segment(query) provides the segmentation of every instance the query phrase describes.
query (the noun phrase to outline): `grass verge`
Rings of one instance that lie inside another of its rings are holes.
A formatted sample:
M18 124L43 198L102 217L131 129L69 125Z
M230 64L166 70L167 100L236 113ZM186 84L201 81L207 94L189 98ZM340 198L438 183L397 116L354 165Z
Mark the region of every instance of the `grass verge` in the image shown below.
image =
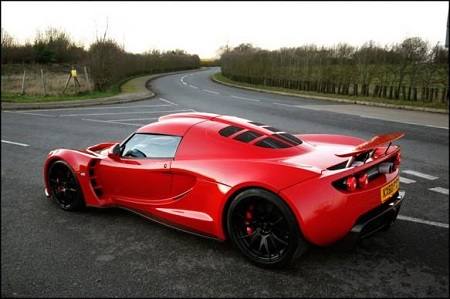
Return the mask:
M21 95L5 93L1 92L1 102L22 103L45 102L58 102L63 101L82 100L113 96L120 93L114 90L110 90L106 91L82 92L77 95L63 95L43 96Z
M91 91L93 92L85 91L81 92L75 95L50 95L46 96L38 95L22 95L14 93L1 92L1 102L18 103L33 103L69 101L94 99L98 98L109 97L117 95L122 92L131 93L135 91L135 87L131 85L128 87L126 83L130 80L144 75L134 75L122 80L111 87L105 91Z
M326 94L314 92L301 91L292 89L251 84L232 80L224 76L220 73L215 73L212 77L216 80L220 82L229 83L238 86L244 87L248 87L260 89L266 91L275 91L282 92L305 97L312 96L317 97L341 99L345 100L356 101L371 103L380 103L394 105L398 106L413 107L421 107L448 110L448 104L440 101L430 102L396 100L368 97L354 96L350 96L331 94Z

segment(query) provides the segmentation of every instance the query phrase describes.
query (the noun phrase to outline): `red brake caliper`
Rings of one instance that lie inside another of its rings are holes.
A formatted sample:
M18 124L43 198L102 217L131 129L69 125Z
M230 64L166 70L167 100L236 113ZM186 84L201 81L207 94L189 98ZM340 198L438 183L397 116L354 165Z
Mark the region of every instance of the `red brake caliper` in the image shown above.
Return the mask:
M250 225L253 219L253 205L250 205L247 211L246 210L245 218L245 222L247 234L250 235L252 234L254 230Z

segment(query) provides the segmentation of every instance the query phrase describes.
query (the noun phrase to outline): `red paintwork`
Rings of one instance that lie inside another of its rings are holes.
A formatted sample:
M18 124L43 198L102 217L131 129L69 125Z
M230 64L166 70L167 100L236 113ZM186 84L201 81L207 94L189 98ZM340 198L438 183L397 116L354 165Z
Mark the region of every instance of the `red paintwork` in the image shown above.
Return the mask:
M393 146L385 153L386 147L378 147L401 136L401 135L376 137L366 144L362 139L348 136L312 134L295 135L303 141L301 145L280 149L258 147L253 144L273 133L263 127L259 127L239 118L206 113L181 113L161 117L159 121L140 128L136 132L167 134L183 136L174 159L148 159L112 158L108 156L115 142L97 144L84 150L59 149L50 152L44 166L44 175L46 179L48 167L53 160L62 159L72 167L81 186L86 204L95 207L124 207L168 224L222 240L227 238L224 224L227 204L237 192L250 187L264 188L276 194L287 203L296 217L300 228L305 238L316 245L326 245L336 241L348 233L360 215L380 205L380 188L398 177L398 168L392 173L379 176L371 181L363 188L351 193L337 189L332 182L363 171L383 161L394 158L400 150L398 146ZM362 166L333 170L327 168L346 161L339 153L353 153L375 148L378 155ZM234 124L263 134L247 144L218 134L219 130ZM91 183L93 179L103 194L97 196ZM49 183L45 180L47 191Z

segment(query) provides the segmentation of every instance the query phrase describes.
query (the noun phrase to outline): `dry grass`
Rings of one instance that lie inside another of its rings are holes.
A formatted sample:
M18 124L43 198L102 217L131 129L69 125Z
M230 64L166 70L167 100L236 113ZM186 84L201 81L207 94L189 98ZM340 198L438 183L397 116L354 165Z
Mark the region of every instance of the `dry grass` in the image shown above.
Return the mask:
M51 72L47 71L43 73L46 86L46 95L61 95L64 89L68 77L68 73L60 72ZM25 78L25 95L43 96L44 92L40 70L39 71L27 70ZM1 79L1 87L2 93L13 94L21 94L22 90L22 82L23 74L13 73L8 74L2 74ZM88 91L88 85L84 75L80 74L80 70L78 70L78 80L81 86L77 90L75 87L73 78L64 94L71 95L76 94L79 92L83 92Z

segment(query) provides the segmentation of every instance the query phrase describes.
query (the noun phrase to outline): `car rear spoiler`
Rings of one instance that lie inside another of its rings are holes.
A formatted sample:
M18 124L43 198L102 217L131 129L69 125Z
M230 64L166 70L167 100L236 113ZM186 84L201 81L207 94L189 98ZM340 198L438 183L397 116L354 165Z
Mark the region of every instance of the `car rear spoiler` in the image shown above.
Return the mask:
M371 139L354 147L351 151L334 155L341 157L350 157L347 163L346 167L350 167L354 160L356 156L366 152L373 151L377 148L388 143L389 144L386 150L386 154L393 141L397 140L403 137L405 134L401 132L388 133L390 134L379 135L375 136Z

